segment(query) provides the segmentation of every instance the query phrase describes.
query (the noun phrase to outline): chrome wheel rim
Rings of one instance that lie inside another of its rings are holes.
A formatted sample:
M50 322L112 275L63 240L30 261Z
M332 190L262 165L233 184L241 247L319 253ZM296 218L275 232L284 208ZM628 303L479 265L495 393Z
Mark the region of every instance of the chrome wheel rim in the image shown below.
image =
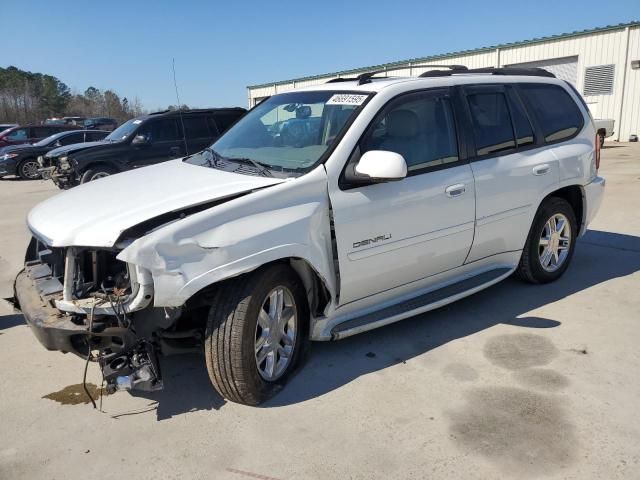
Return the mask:
M91 181L95 180L109 176L109 173L103 172L97 172L92 176Z
M571 227L568 218L562 214L554 214L545 224L542 230L539 242L539 257L540 263L543 269L548 272L556 272L564 263L569 253L571 242Z
M33 162L29 161L24 163L22 167L22 171L27 178L32 179L37 178L38 176L38 166L37 162Z
M275 381L283 375L291 361L295 346L297 331L296 305L291 292L286 287L280 286L273 289L265 298L259 312L256 326L255 339L255 358L258 371L262 378L267 381Z

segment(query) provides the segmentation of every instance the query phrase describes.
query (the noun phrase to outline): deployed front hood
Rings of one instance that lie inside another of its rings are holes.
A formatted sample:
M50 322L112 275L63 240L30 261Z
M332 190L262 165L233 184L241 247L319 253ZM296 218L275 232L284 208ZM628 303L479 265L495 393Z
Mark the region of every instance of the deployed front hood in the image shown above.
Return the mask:
M184 208L233 196L259 188L281 183L284 179L245 175L184 163L180 159L103 178L74 188L59 194L37 205L28 215L28 226L33 233L50 246L85 246L112 247L124 231L145 221L166 213L180 210Z
M56 148L47 153L46 157L57 157L65 154L69 154L75 151L82 150L98 146L110 144L110 142L104 141L96 141L94 142L89 142L72 144Z

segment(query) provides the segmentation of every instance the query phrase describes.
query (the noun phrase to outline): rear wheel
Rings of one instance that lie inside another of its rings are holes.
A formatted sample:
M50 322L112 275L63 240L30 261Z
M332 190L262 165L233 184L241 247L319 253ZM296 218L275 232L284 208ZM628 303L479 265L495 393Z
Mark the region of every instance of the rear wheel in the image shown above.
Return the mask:
M21 162L18 166L18 173L19 177L25 180L32 180L37 179L41 177L40 173L38 172L39 166L35 158L27 158Z
M81 184L96 180L116 173L116 172L113 168L106 166L98 165L87 170L82 176L80 182Z
M230 281L221 286L218 290L208 316L205 345L207 368L212 384L221 395L231 401L248 405L256 405L266 400L280 390L300 359L305 331L304 327L310 318L304 289L294 271L288 265L276 264Z
M574 212L572 207L566 200L556 197L551 197L543 202L533 222L517 271L519 277L531 283L547 283L555 280L561 276L568 267L574 252L578 231Z

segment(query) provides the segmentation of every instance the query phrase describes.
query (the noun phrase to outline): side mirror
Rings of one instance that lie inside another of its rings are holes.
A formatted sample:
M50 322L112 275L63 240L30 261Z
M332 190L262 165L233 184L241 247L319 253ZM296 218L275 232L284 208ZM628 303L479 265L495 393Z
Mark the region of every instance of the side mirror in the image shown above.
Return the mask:
M56 147L61 147L62 145L60 141L59 140L55 142L54 145Z
M391 151L373 150L363 154L355 167L355 174L365 180L376 183L401 180L405 178L407 174L407 167L406 162L402 155Z
M137 135L133 138L132 143L132 144L139 145L144 145L148 143L148 138L144 135Z

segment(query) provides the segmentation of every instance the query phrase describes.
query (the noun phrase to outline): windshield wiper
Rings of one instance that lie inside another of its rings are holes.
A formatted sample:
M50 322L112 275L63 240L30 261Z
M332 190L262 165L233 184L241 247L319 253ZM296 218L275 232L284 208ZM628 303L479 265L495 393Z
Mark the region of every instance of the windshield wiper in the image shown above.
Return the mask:
M256 161L250 158L232 157L223 158L226 160L236 161L240 163L250 164L254 166L259 172L263 176L273 177L273 176L269 169L270 167L269 165Z

